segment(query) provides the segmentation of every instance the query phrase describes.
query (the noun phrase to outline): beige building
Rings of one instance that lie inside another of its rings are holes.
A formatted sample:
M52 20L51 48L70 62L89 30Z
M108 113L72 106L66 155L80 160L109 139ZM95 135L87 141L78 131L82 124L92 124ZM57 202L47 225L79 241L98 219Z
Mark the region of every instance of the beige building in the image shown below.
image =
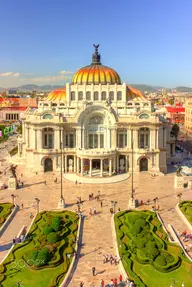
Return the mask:
M125 83L121 83L121 79L116 71L101 64L97 46L95 46L95 51L93 55L91 64L78 70L74 75L71 83L67 83L63 89L56 90L49 94L45 101L39 101L37 110L28 109L24 115L23 120L23 133L22 137L18 139L18 155L21 161L26 162L26 166L36 171L59 171L61 167L61 154L63 159L63 171L76 173L85 176L109 176L124 172L130 171L132 167L132 142L133 144L133 161L134 171L156 171L167 172L167 167L166 162L170 155L171 148L169 123L164 117L156 113L150 101L147 101L140 91L134 89Z
M185 129L187 133L191 135L192 133L192 98L190 98L186 101L185 106Z

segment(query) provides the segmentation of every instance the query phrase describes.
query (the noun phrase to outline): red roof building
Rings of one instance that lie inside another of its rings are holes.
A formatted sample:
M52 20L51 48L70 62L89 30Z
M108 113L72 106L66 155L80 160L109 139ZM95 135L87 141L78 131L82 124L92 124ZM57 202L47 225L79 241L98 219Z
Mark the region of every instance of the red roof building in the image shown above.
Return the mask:
M165 107L168 113L169 113L170 123L174 124L177 123L184 124L185 120L185 108L180 105L181 104L176 104L176 106L167 106Z

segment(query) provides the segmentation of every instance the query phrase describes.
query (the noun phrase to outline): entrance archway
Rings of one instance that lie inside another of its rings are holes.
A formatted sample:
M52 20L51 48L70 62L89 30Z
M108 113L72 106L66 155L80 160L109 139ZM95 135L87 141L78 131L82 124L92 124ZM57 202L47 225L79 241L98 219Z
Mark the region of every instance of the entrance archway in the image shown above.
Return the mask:
M100 159L93 159L92 164L92 169L94 169L98 170L99 169L100 171Z
M44 172L53 171L53 160L50 158L46 158L44 162Z
M148 171L148 159L146 158L141 158L140 163L140 172L144 171Z

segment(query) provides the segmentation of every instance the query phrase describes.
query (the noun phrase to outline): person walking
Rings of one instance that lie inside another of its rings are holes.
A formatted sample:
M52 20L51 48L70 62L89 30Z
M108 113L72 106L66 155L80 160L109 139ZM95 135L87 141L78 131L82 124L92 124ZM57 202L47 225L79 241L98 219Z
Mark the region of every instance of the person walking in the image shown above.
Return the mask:
M83 287L84 283L82 282L80 282L80 287Z
M92 272L93 276L97 275L95 274L96 272L96 268L94 267L92 267Z
M117 285L117 278L115 278L114 281L114 286L116 287Z
M101 287L104 287L105 285L104 281L105 280L101 279Z
M110 263L112 266L113 262L113 258L111 254L110 256Z
M107 256L103 255L103 264L107 263L106 262L106 257Z
M110 287L114 287L114 283L113 279L111 279L110 286Z
M92 209L90 207L89 215L92 215Z
M102 209L103 205L103 202L102 201L100 203Z
M24 206L22 202L21 207L23 211L23 209Z
M106 262L108 262L109 257L107 253L106 258Z
M46 186L46 179L44 183Z

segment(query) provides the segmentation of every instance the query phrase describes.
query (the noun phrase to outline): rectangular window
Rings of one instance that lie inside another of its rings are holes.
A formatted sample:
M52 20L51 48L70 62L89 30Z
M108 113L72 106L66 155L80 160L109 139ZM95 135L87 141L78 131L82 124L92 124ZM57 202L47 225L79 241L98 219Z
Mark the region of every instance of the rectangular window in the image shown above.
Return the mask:
M100 134L100 148L104 148L104 134Z
M146 139L145 148L149 148L149 137L147 133L146 135Z
M53 135L49 134L48 137L48 148L53 148Z
M47 142L48 144L47 139L47 135L45 135L44 140L44 142L45 140L44 145L47 146Z
M119 148L123 148L124 146L124 134L120 134L119 137Z
M93 135L91 133L89 136L89 148L93 148Z
M66 135L66 147L68 147L68 135Z
M125 136L125 147L127 147L127 134L123 135Z
M98 135L96 133L94 136L94 148L98 148Z
M71 101L75 101L75 92L71 92Z
M74 136L75 135L71 134L69 136L69 147L72 148L74 147Z
M140 134L140 148L144 148L144 134Z

